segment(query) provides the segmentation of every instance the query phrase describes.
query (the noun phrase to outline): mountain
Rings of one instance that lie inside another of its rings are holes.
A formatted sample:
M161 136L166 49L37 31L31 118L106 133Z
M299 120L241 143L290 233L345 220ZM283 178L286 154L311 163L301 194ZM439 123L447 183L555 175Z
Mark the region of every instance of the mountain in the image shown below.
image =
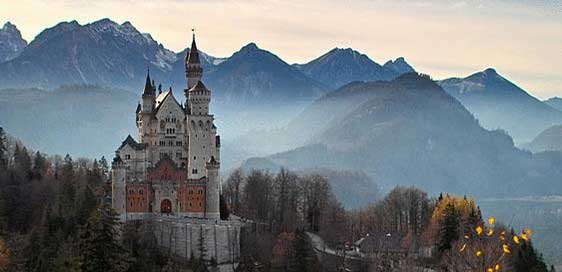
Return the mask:
M562 124L557 126L553 126L545 130L538 135L528 144L523 147L535 153L539 152L548 151L562 151Z
M552 97L547 100L543 101L546 104L560 111L562 111L562 98L558 97Z
M295 169L304 169L316 167L367 172L385 191L397 184L418 186L432 193L443 191L480 196L486 196L546 194L562 188L552 181L562 178L555 161L562 159L562 153L536 156L515 148L512 139L502 131L489 131L481 127L469 111L428 77L410 73L401 76L390 82L373 82L349 84L316 101L289 125L287 137L298 138L308 138L302 146L253 161L264 165L268 163ZM305 133L297 129L307 124L315 124Z
M112 156L116 146L122 141L127 134L136 132L134 111L136 107L139 96L123 90L109 89L86 85L75 85L61 87L51 91L39 89L8 89L0 90L0 126L11 134L16 136L33 149L53 154L69 153L74 157L89 157Z
M155 41L150 35L141 33L128 21L120 25L108 19L103 19L86 25L81 25L74 21L60 23L53 27L43 31L27 46L19 56L7 62L0 64L0 80L3 88L12 87L29 87L52 88L68 84L93 84L115 88L131 89L132 86L137 86L145 79L147 66L151 67L151 73L157 78L168 78L164 75L169 74L172 68L170 64L178 59L176 54L166 49Z
M486 69L485 71L476 73L464 78L452 78L440 81L439 84L450 94L456 98L469 110L476 116L484 127L491 129L501 128L505 130L513 137L516 142L527 142L540 132L553 125L562 124L562 112L556 110L530 95L522 89L499 74L493 69Z
M405 61L402 57L394 61L390 61L384 66L379 65L367 56L356 51L350 48L345 49L335 48L319 57L305 64L299 64L293 65L309 77L334 89L338 88L348 83L355 81L365 81L388 80L392 79L406 72L412 72L413 70Z
M258 105L275 101L279 104L297 102L307 102L315 99L325 92L326 86L307 77L297 69L288 64L275 55L265 50L258 48L255 43L250 43L228 58L218 64L215 69L205 74L205 80L211 89L216 91L215 93L220 102L228 104L245 104Z
M405 73L415 72L415 70L407 63L403 57L400 57L395 60L394 61L390 60L386 62L383 66L383 67L393 71L398 75L407 74Z
M0 30L0 63L10 60L18 56L23 50L27 46L27 42L22 37L20 32L15 25L11 24L10 22L6 22Z

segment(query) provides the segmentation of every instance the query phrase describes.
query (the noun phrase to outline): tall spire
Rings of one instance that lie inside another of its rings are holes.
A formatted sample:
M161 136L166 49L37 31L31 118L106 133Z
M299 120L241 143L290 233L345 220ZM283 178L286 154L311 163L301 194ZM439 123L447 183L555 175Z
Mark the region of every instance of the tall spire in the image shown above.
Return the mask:
M147 68L147 73L146 80L143 92L143 95L152 95L153 88L152 88L150 76L150 71L148 65Z
M198 51L195 38L195 29L192 29L192 42L189 53L186 56L186 63L189 64L199 64L200 62L199 58Z
M190 50L186 55L185 62L186 73L187 85L187 90L191 89L197 82L201 80L203 73L203 69L200 62L198 51L195 39L195 29L192 29L193 34L192 35L192 42Z

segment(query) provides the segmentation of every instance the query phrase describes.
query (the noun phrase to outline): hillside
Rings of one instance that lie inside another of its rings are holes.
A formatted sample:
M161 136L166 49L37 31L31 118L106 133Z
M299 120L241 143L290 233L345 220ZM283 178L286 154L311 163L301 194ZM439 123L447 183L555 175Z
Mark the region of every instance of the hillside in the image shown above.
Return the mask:
M90 157L111 156L118 145L127 134L136 132L134 111L138 99L137 95L121 90L114 90L84 85L75 85L58 88L53 91L47 91L40 89L10 89L0 90L0 124L4 129L20 139L33 149L53 154L64 152L76 157Z
M545 130L535 137L530 143L525 145L524 148L529 150L535 153L539 152L548 151L562 151L562 125L557 126L553 126Z
M487 70L473 74L465 78L453 78L439 81L439 84L450 94L461 102L468 110L472 112L484 127L490 129L495 129L500 128L506 130L514 139L517 143L531 141L533 137L548 127L562 123L562 112L556 110L530 95L524 90L500 75L493 69L487 69Z
M267 162L295 169L318 167L364 171L374 178L386 190L396 184L416 185L430 192L444 191L478 195L546 194L558 185L551 182L562 175L554 170L552 160L562 155L556 154L548 158L539 158L515 148L510 137L501 131L488 131L479 126L478 122L462 105L426 76L406 74L391 82L354 83L346 86L316 101L301 115L291 123L293 127L307 124L320 123L302 135L297 130L291 129L293 138L307 138L305 146L262 158L262 164ZM323 111L327 115L321 119Z
M558 109L556 110L562 111L562 98L558 97L552 97L547 100L543 101L545 103L553 108Z

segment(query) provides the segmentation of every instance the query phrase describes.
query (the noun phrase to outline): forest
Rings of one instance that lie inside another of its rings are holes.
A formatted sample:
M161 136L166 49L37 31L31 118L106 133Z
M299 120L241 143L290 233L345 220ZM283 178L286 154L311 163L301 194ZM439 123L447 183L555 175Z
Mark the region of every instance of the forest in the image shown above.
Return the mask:
M423 268L431 268L437 271L552 271L533 247L531 230L515 230L494 220L482 218L479 208L472 198L443 194L435 198L414 187L396 187L385 196L360 209L346 210L336 197L325 176L320 173L298 173L283 169L277 173L257 170L246 172L238 169L230 173L223 184L221 217L236 216L261 229L243 237L241 241L242 256L237 271L335 271L347 268L345 253L355 251L356 241L383 234L399 238L396 245L398 255L380 251L375 247L361 247L361 271L386 271L397 268L407 271ZM27 149L22 143L12 139L0 128L0 271L217 271L216 263L203 261L195 256L188 260L180 260L161 251L152 235L139 231L138 223L120 224L110 206L111 190L109 182L110 164L106 159L74 159L70 156L49 155ZM321 237L326 247L333 248L343 254L334 264L320 259L311 237ZM396 258L398 264L388 261Z

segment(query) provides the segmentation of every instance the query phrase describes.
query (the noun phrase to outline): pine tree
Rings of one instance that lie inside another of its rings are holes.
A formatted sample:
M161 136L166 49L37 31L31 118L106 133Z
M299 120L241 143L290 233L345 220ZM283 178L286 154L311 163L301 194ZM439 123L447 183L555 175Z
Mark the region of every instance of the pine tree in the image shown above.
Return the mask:
M60 209L61 214L67 215L74 214L74 209L76 192L74 168L73 162L71 157L67 154L64 159L64 161L61 172L61 183L60 187L59 200Z
M0 171L7 168L7 151L8 153L7 147L6 136L3 128L1 126L0 129Z
M77 223L80 225L84 224L93 210L95 209L97 204L97 200L93 192L89 186L85 186L79 197L77 206L76 217Z
M517 253L514 257L513 263L513 267L515 272L548 272L547 265L544 263L542 255L536 252L530 240L527 242L522 242L520 247L518 248Z
M32 178L37 180L41 179L45 170L46 165L46 161L45 156L44 158L38 150L35 154L33 162L32 174Z
M447 205L444 211L444 215L441 223L440 224L439 243L438 248L440 252L443 252L450 249L453 242L458 239L458 235L459 235L458 231L460 219L460 216L458 212L455 208L454 204L451 203Z
M16 171L16 174L20 177L22 181L28 181L30 176L31 170L31 159L29 155L26 147L21 147L17 143L14 153L14 167Z
M127 251L118 243L117 236L117 228L118 222L115 212L110 208L106 206L100 206L91 214L82 230L80 234L79 246L80 254L80 265L81 271L87 272L92 271L126 271L129 265Z
M107 161L105 157L103 155L99 161L99 163L101 170L101 172L103 179L102 181L106 181L109 169L109 166Z
M221 194L219 199L220 215L220 219L223 220L228 220L230 214L228 206L225 199L223 195Z
M297 229L295 232L295 239L293 243L294 250L294 254L289 261L289 271L294 272L305 272L311 270L309 265L310 257L308 249L308 241L306 235L304 231Z

